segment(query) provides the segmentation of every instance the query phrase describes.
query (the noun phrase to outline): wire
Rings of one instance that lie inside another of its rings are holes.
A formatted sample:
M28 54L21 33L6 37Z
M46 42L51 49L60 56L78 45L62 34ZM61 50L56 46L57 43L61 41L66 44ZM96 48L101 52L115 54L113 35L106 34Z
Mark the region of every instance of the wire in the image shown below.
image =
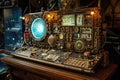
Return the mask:
M48 9L48 11L52 10L55 6L57 4L57 0L55 0L54 4Z

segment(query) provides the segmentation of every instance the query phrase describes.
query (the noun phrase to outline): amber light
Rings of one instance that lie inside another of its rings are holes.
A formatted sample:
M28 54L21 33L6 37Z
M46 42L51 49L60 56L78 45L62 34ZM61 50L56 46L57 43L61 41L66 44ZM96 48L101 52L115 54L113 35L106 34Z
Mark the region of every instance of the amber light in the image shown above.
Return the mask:
M25 17L22 17L23 20L25 20Z
M53 14L47 14L47 18L48 22L51 22L53 19Z
M50 18L51 17L48 13L47 17Z
M90 11L92 12L89 14L94 15L95 14L94 11Z

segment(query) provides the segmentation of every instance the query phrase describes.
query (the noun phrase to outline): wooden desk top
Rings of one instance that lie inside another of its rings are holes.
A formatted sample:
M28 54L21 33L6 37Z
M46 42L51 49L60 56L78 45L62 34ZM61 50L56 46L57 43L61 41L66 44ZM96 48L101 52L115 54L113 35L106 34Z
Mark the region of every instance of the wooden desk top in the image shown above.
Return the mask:
M4 62L9 66L19 69L29 72L35 73L35 74L39 75L43 75L47 77L54 77L54 80L109 80L110 77L114 74L117 69L118 66L115 64L110 64L107 68L101 69L99 69L96 73L91 75L79 73L77 73L70 71L57 68L45 65L38 63L32 62L27 60L11 57L7 56L9 57L6 57L0 59L0 60Z

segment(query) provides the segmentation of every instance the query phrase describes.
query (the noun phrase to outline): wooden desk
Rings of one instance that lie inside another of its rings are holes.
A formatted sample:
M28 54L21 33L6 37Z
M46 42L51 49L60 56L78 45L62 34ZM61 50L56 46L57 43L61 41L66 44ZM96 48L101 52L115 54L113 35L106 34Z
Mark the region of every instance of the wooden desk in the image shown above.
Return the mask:
M10 68L10 71L12 75L17 77L21 79L22 80L110 80L110 78L115 72L117 68L117 65L116 64L112 64L107 68L103 69L99 69L95 74L88 74L90 75L79 73L81 72L77 73L70 71L57 68L53 67L52 67L38 63L33 62L17 58L11 57L3 57L5 58L1 58L1 61L5 62Z

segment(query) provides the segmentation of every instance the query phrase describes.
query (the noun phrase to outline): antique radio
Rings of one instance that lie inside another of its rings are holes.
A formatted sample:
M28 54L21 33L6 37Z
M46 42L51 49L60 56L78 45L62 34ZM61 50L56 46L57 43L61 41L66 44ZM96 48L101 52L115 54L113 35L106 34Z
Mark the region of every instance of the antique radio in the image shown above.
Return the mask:
M102 59L102 55L100 49L102 49L100 46L105 43L101 43L101 26L100 28L101 17L99 13L99 9L97 8L85 8L87 9L72 10L72 12L70 11L50 11L34 13L30 13L25 15L25 23L24 40L24 44L20 49L16 50L14 56L17 57L26 58L26 59L35 61L45 63L49 65L53 65L56 66L73 70L85 72L92 73L96 70L95 69L101 60Z

